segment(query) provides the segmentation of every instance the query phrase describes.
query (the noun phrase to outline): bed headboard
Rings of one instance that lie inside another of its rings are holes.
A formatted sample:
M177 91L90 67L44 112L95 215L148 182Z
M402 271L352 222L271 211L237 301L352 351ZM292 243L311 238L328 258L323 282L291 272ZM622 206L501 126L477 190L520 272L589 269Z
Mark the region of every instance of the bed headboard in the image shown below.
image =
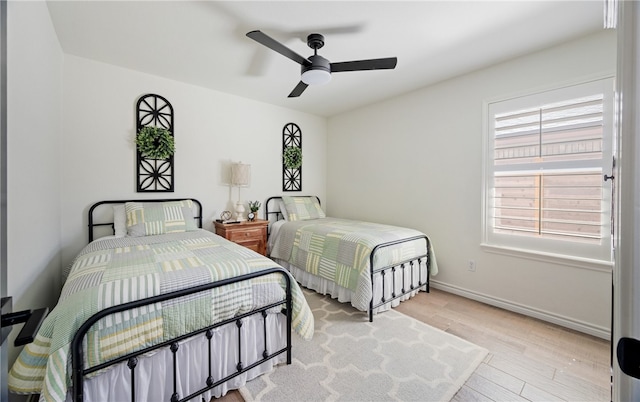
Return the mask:
M150 203L175 201L190 200L195 204L194 219L196 220L198 228L202 228L202 204L197 199L191 198L178 198L176 199L149 199L127 200L110 200L95 202L90 208L88 214L88 236L89 242L94 241L94 231L96 227L107 226L111 226L113 232L115 235L115 230L113 218L113 214L111 212L111 222L103 222L95 223L95 218L93 217L97 214L97 210L101 206L105 205L122 204L129 202L141 202Z
M277 201L282 200L282 196L273 196L268 198L265 204L265 220L270 221L276 221L284 219L284 215L282 213L280 209L280 205ZM316 198L319 204L321 204L319 196L313 196L309 195L301 196L296 195L295 197Z

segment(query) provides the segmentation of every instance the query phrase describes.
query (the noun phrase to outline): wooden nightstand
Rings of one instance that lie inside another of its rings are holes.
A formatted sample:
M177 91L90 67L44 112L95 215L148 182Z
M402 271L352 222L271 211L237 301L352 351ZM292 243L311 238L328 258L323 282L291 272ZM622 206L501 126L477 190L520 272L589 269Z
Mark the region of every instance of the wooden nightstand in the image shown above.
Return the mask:
M255 251L266 256L267 234L268 220L256 220L251 222L246 221L239 223L227 224L214 221L215 229L215 233L229 240Z

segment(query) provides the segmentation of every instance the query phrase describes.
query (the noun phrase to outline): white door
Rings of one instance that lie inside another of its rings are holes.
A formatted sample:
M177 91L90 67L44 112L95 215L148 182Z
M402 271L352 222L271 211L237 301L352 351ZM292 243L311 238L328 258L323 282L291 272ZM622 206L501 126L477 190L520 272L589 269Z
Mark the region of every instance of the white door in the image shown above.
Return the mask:
M6 14L7 10L6 1L0 0L0 191L0 283L0 296L5 298L7 286L6 247L7 241L6 237L7 221L6 223L7 211L6 159L7 129L6 113L7 109L7 81L6 77L7 55L7 18ZM4 402L8 399L7 383L8 365L8 348L5 341L0 347L0 400Z
M616 174L617 206L614 237L613 308L612 349L612 366L613 370L612 401L640 401L640 395L640 297L640 207L640 127L640 29L640 3L633 1L618 1L620 15L618 27L617 96L619 101L618 134L619 161Z

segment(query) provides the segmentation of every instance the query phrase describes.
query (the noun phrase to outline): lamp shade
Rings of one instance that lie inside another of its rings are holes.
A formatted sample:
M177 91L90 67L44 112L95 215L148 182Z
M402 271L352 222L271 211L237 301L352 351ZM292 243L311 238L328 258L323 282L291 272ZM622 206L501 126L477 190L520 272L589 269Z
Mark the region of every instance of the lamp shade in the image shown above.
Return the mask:
M231 184L237 186L248 186L250 183L251 169L251 165L247 164L243 164L241 163L234 163L231 167Z

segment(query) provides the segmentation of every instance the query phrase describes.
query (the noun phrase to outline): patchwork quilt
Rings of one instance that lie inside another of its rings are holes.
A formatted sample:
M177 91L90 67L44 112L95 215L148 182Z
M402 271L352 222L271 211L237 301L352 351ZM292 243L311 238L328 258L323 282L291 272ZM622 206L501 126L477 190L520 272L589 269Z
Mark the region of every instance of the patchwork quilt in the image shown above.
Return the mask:
M372 295L372 287L370 273L370 254L377 244L424 235L420 232L412 229L374 223L334 218L322 218L302 221L288 221L280 227L271 251L271 257L285 261L312 274L331 281L354 292L356 298L352 300L353 306L364 311L368 310ZM374 267L390 266L426 253L426 243L423 238L380 249L374 256ZM437 265L431 242L429 242L429 271L431 276L437 274Z
M9 389L18 393L41 393L41 400L63 401L71 384L71 367L70 344L76 331L90 316L107 307L241 275L277 266L273 261L204 230L154 236L115 238L95 241L84 248L76 258L64 286L58 303L45 320L34 342L24 348L9 374ZM85 341L85 367L101 363L123 354L129 353L251 310L257 306L285 299L285 279L277 273L116 314L104 318L88 332ZM302 293L295 281L291 279L293 300L292 327L305 340L313 336L313 317Z

